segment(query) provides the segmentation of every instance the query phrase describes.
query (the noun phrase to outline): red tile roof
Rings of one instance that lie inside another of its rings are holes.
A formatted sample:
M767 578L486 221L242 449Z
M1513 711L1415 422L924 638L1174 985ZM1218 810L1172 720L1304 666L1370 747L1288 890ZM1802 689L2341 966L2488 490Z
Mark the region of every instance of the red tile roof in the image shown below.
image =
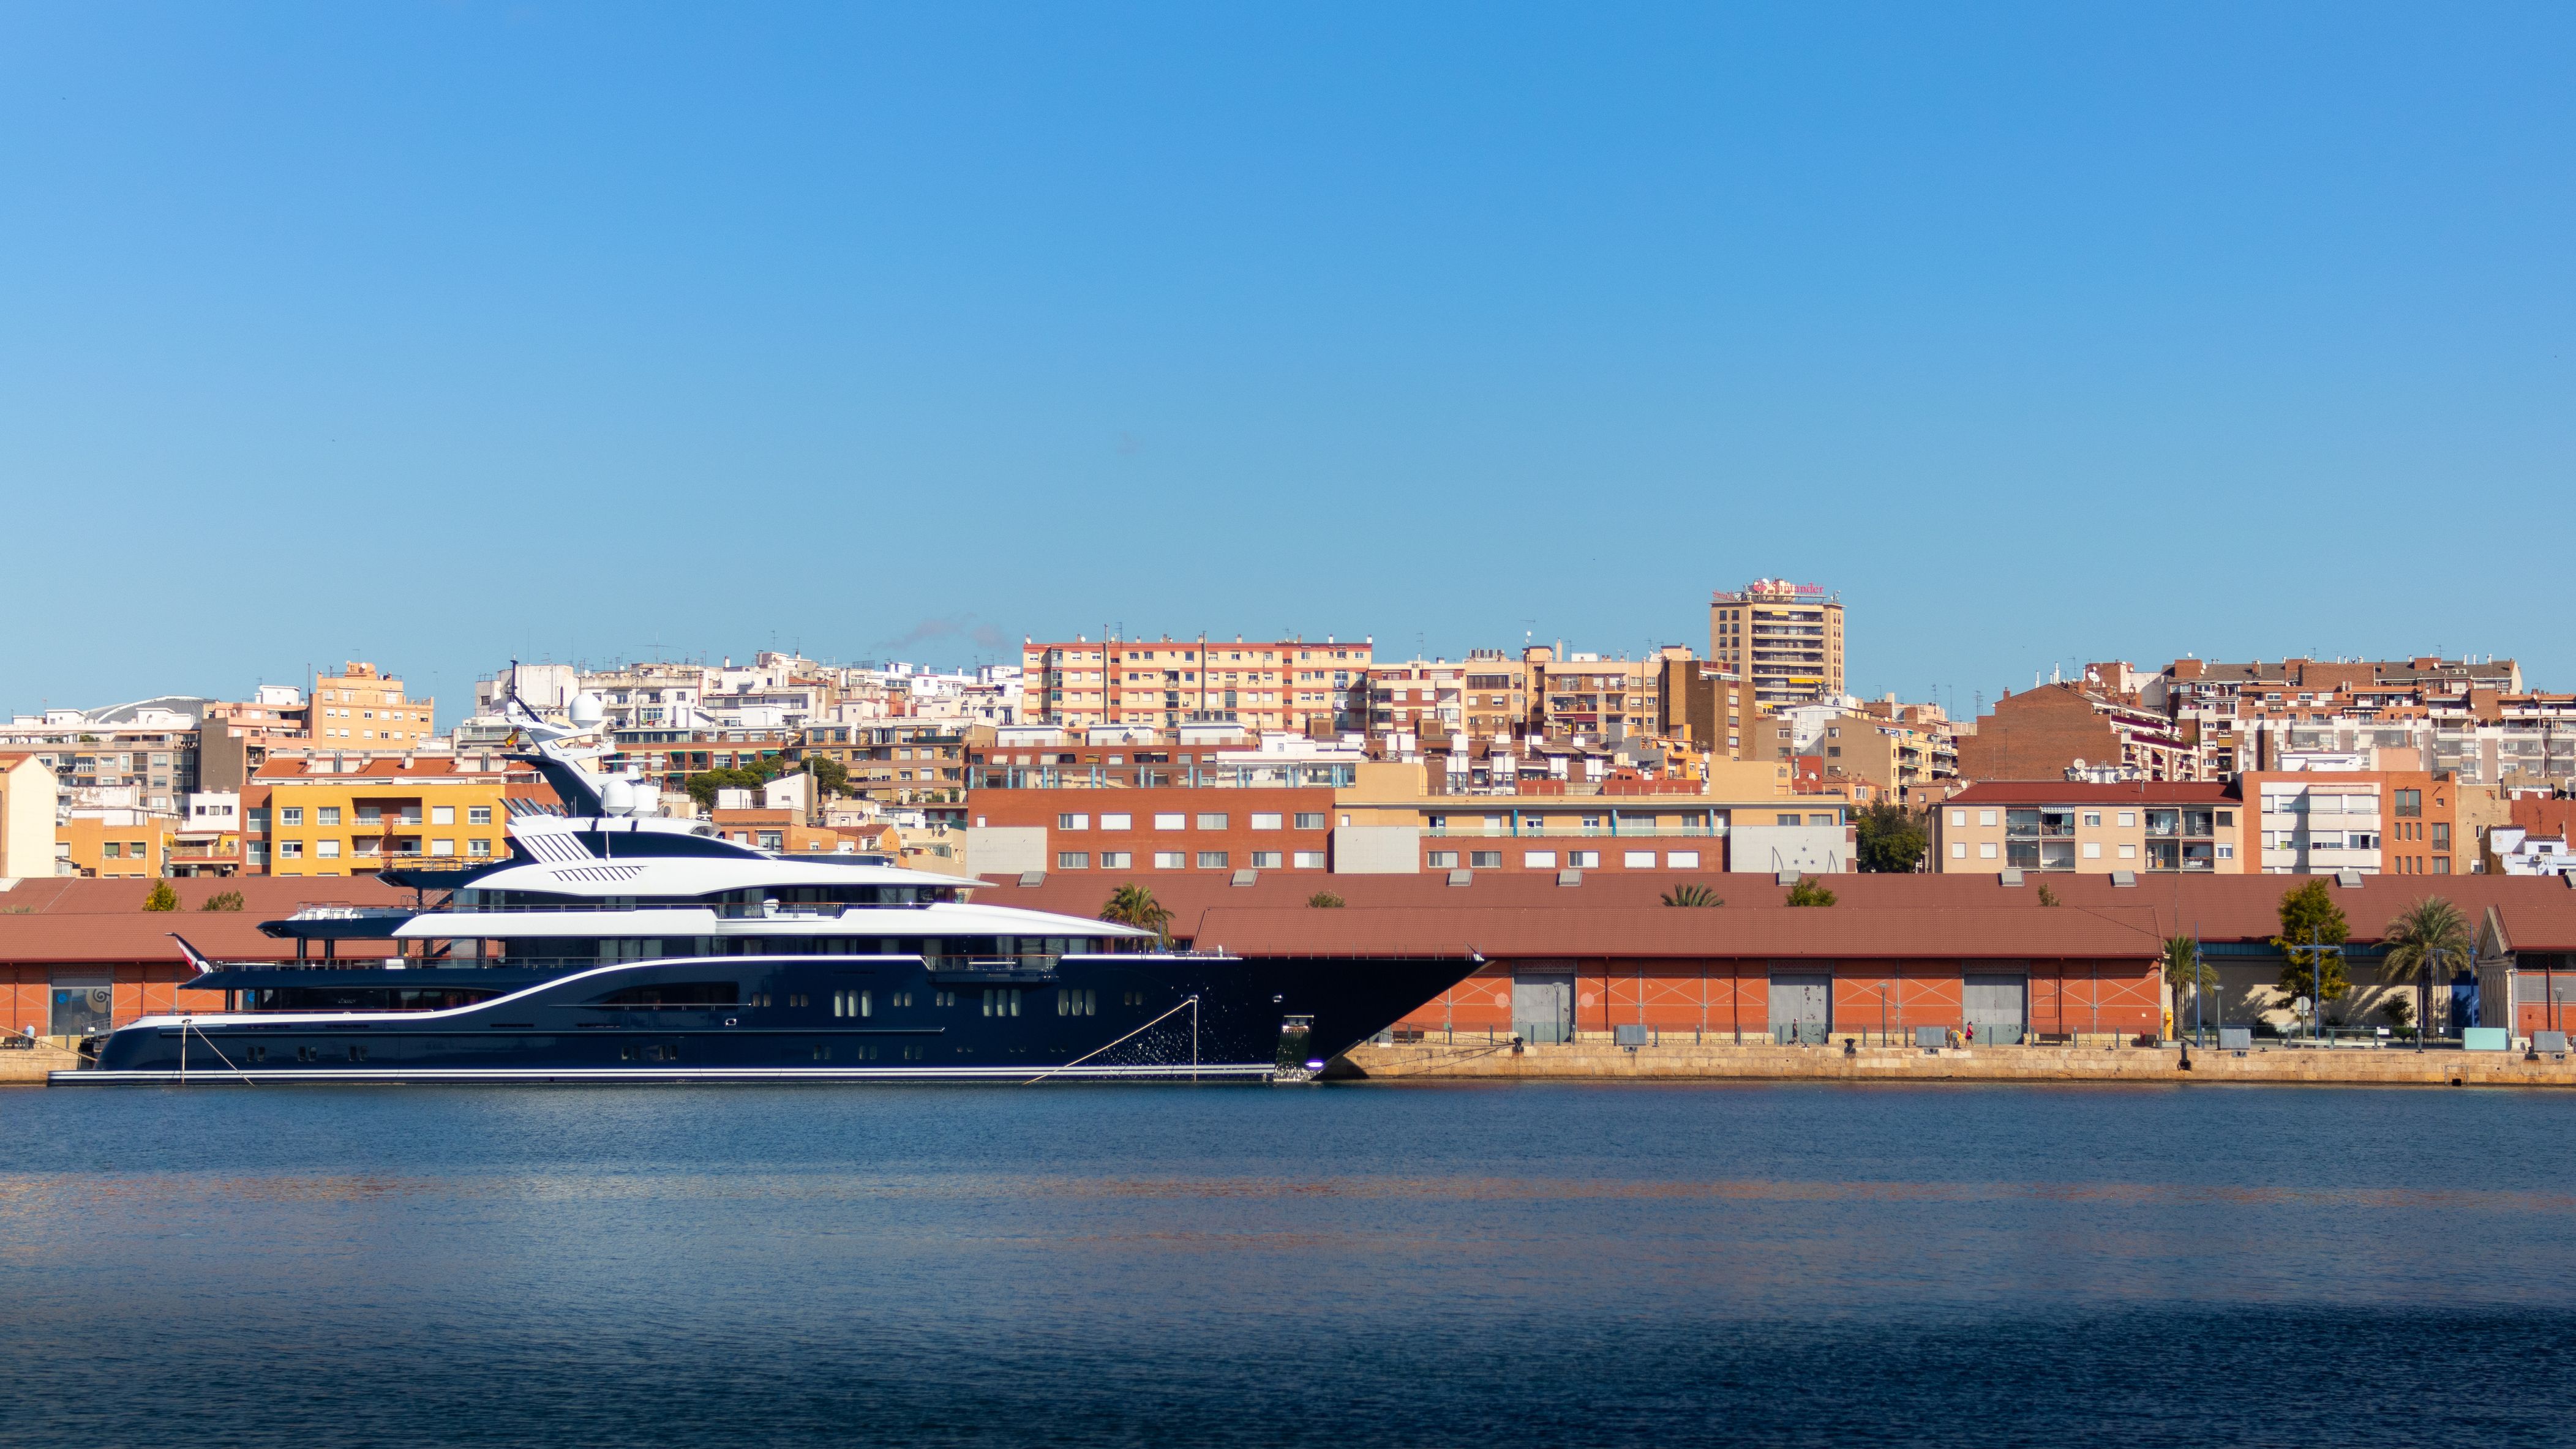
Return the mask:
M1837 907L1798 910L1799 918L1842 912L2041 911L2035 886L2044 879L2064 912L2146 912L2156 936L2200 934L2208 941L2263 941L2277 932L2279 899L2312 879L2325 879L2357 942L2376 941L2397 912L2426 895L2444 895L2477 923L2491 904L2498 909L2517 950L2576 953L2576 890L2555 879L2482 875L2431 877L2371 875L2350 889L2323 877L2142 874L2134 887L2114 887L2108 875L2031 874L2026 888L2003 887L1995 875L1836 875L1821 878L1838 895ZM976 900L1093 918L1118 884L1143 884L1173 913L1176 937L1195 939L1207 914L1224 909L1304 906L1309 895L1326 890L1344 899L1351 911L1630 909L1661 913L1660 894L1684 883L1707 887L1727 902L1724 913L1784 910L1786 891L1768 875L1614 871L1586 872L1579 886L1561 887L1549 873L1474 872L1468 887L1449 887L1444 873L1354 876L1265 870L1250 887L1231 887L1226 872L1052 872L1037 887L1019 887L1013 877L988 878Z
M1195 940L1200 947L1286 955L1464 955L1472 952L1509 958L1858 959L2138 959L2154 957L2160 949L2152 914L2144 910L1887 909L1837 907L1809 909L1694 909L1583 907L1333 909L1217 906L1203 913Z
M0 966L93 965L182 965L185 959L170 933L182 935L207 955L223 960L278 961L294 959L294 943L264 937L255 928L263 917L246 912L198 914L136 912L112 915L62 913L0 917ZM338 948L343 956L356 959L387 952L389 948L344 942Z
M244 898L240 918L256 921L286 916L304 904L327 903L382 905L409 903L414 894L380 883L371 876L345 877L307 877L179 878L168 881L181 902L179 913L144 913L141 909L155 882L142 879L28 878L0 894L0 918L31 914L151 914L153 919L204 918L235 913L200 911L207 898L233 892Z

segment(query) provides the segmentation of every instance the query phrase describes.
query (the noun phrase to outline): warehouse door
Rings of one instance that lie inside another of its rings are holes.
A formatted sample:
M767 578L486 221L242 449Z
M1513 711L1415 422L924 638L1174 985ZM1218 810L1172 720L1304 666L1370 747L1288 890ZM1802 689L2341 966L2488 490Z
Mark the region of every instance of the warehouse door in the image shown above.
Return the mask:
M1515 971L1513 987L1513 1032L1529 1043L1560 1043L1570 1040L1572 1029L1573 997L1573 967L1569 966L1523 966Z
M1977 1045L2013 1045L2022 1042L2026 1021L2027 975L1986 972L1963 974L1963 1019L1971 1031L1970 1040Z
M112 1017L112 977L103 972L56 972L51 983L50 1034L61 1036L81 1036L105 1032L110 1029Z
M1831 975L1812 973L1774 973L1769 986L1769 1019L1773 1041L1784 1044L1800 1042L1816 1046L1825 1043L1831 1028Z

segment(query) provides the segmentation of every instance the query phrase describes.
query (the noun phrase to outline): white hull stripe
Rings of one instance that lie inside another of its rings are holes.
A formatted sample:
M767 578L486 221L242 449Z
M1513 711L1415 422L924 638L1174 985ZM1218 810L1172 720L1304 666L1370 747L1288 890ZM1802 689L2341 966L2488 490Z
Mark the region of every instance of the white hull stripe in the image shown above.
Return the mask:
M252 1068L235 1071L216 1066L188 1071L184 1079L193 1084L333 1082L337 1083L736 1082L917 1080L1025 1081L1042 1075L1051 1080L1090 1079L1170 1080L1191 1078L1264 1078L1276 1073L1275 1064L1215 1063L1199 1065L1100 1065L1066 1069L1037 1064L1021 1066L915 1067L555 1068ZM177 1070L76 1070L52 1071L47 1079L53 1085L178 1084L183 1078Z

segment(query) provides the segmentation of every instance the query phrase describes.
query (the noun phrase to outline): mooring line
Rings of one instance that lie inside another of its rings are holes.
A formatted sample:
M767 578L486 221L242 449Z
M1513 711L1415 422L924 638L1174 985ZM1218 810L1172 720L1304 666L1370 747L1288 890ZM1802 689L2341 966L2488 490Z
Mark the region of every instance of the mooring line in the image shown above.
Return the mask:
M206 1045L230 1071L240 1078L245 1085L256 1085L255 1080L231 1062L202 1030L194 1027L192 1018L182 1017L182 1060L184 1064L185 1039L188 1032L194 1031L198 1039ZM181 1081L184 1086L184 1074Z
M1197 1008L1200 998L1193 994L1164 1013L1115 1040L1081 1057L1060 1065L1026 1081L1022 1085L1033 1085L1056 1073L1070 1069L1144 1032L1185 1008L1192 1009L1195 1025Z

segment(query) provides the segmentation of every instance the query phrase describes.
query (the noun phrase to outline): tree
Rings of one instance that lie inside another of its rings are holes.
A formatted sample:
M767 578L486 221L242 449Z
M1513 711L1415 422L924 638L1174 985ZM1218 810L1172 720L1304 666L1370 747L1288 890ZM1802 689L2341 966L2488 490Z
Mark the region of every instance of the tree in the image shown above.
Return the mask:
M2396 1033L2401 1036L2412 1036L2416 1014L2414 1003L2402 995L2392 995L2383 1002L2379 1009L2379 1014L2388 1021Z
M1707 885L1685 883L1661 895L1661 903L1667 907L1690 908L1706 908L1723 907L1724 901Z
M1327 890L1317 892L1310 896L1306 903L1311 908L1343 908L1347 903L1337 894Z
M718 791L725 789L758 789L779 771L754 768L719 768L686 777L684 788L701 809L712 809Z
M819 789L830 794L839 794L845 790L848 782L848 768L841 760L828 756L808 755L802 763L803 769L813 777Z
M2311 950L2311 942L2324 946L2340 946L2348 938L2348 925L2322 878L2310 878L2304 885L2285 893L2279 904L2280 933L2269 942L2283 952L2286 960L2277 985L2287 995L2311 997L2320 1015L2324 1004L2341 998L2350 990L2341 951Z
M1155 931L1159 937L1168 940L1172 913L1155 899L1149 888L1129 883L1117 887L1099 914L1099 919Z
M238 912L244 908L244 898L239 891L228 890L211 895L200 906L200 912Z
M2463 913L2445 898L2428 895L2402 910L2384 934L2383 974L2393 979L2416 981L2422 1001L2421 1010L2411 1013L2416 1020L2430 1022L2430 993L2434 983L2471 964L2475 949L2471 929ZM2398 1026L2407 1023L2392 1016ZM2391 1004L2404 1001L2399 996Z
M166 879L156 880L143 905L144 910L154 912L173 912L179 908L179 900L175 890Z
M2188 990L2195 994L2218 985L2217 973L2201 954L2198 942L2192 937L2176 935L2163 941L2161 974L2172 996L2178 1031L2183 991Z
M1786 898L1786 905L1793 907L1830 907L1836 904L1837 897L1834 892L1818 883L1813 877L1803 876L1791 886Z
M2042 881L2037 885L2037 905L2044 907L2056 907L2062 903L2046 882Z
M1924 814L1907 810L1897 802L1882 800L1872 804L1854 816L1857 869L1868 873L1907 873L1920 868L1929 844Z

